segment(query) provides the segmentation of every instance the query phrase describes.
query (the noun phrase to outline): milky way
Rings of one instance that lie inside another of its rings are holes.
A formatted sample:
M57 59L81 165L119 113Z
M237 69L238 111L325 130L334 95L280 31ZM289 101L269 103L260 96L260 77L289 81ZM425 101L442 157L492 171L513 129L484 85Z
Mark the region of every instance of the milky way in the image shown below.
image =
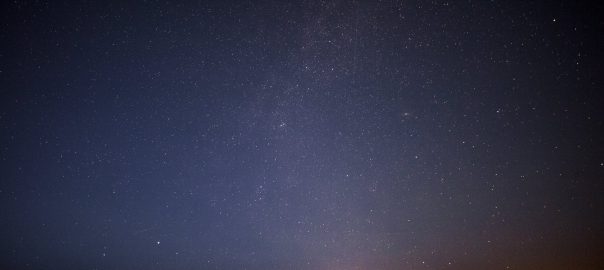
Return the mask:
M4 2L0 30L0 249L0 269L558 269L604 269L604 149L603 34L602 6L563 1L539 3L508 1L261 1L188 2L122 1L74 3L70 1Z

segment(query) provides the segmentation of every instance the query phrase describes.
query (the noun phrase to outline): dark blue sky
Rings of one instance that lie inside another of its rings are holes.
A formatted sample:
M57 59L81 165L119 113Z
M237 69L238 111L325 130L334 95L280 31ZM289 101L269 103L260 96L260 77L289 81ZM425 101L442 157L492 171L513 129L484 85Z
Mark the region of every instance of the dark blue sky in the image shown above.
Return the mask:
M111 1L74 2L53 1L3 2L0 30L0 269L520 269L604 269L604 151L603 32L602 5L561 1L535 2L517 1L226 1L207 2Z

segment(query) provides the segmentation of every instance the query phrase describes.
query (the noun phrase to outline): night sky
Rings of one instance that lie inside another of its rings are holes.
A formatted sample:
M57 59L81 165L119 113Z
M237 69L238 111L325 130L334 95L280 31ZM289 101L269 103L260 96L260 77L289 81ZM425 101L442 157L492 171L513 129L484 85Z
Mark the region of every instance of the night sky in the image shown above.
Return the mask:
M124 1L3 1L0 22L0 269L400 269L604 269L604 5L571 1L267 1L204 2Z

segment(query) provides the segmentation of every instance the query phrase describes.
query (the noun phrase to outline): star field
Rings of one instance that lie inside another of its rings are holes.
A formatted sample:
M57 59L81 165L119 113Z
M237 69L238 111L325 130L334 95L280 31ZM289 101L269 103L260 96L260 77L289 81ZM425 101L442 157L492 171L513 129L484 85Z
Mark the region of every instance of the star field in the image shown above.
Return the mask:
M513 1L118 1L98 2L45 1L3 2L0 32L0 266L4 269L591 269L604 269L604 121L602 4L568 1L533 2Z

